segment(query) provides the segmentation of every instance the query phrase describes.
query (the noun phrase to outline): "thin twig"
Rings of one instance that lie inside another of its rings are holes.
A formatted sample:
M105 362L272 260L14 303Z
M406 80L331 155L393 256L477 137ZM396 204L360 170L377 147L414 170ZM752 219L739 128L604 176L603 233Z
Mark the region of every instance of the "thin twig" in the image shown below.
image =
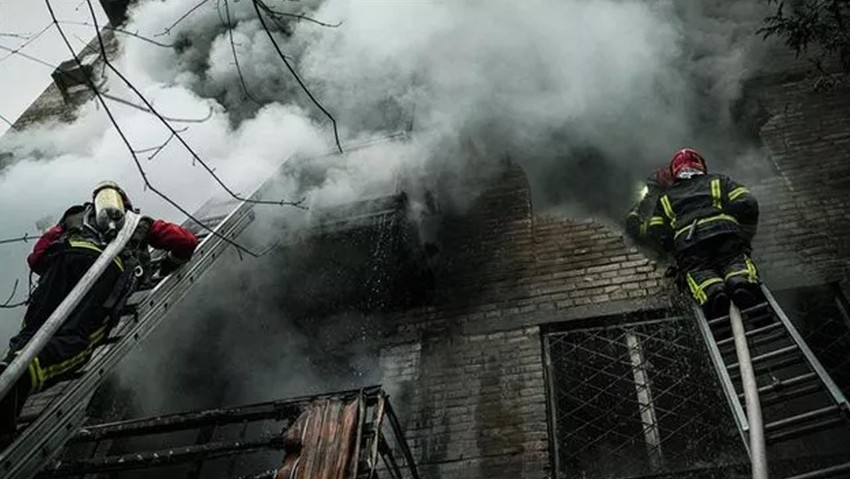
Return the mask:
M276 51L287 68L296 80L306 94L319 109L329 118L332 123L336 145L340 153L344 153L339 138L337 123L335 119L331 113L325 109L313 95L307 87L281 50L271 31L269 29L260 11L260 4L266 5L260 0L252 0L257 15L261 23Z
M278 205L282 206L293 205L297 202L282 200L256 200L244 197L234 192L195 151L157 110L153 106L126 76L113 65L106 54L106 50L100 30L96 28L98 41L100 46L103 61L107 68L123 81L126 86L131 89L150 111L153 115L157 117L161 122L176 138L190 154L193 159L192 164L200 164L203 168L228 195L237 200L253 204L257 204ZM91 0L87 0L92 19L96 27L98 24Z
M51 27L53 26L50 22L37 33L24 42L13 50L20 51L25 48L30 44L37 39L43 34ZM14 53L9 53L4 56L0 58L0 64L4 61L14 55Z
M202 0L186 12L180 17L171 25L163 30L160 34L153 35L157 37L165 35L170 35L172 29L174 28L186 18L189 16L196 10L208 2L210 0Z
M24 242L24 243L41 238L41 235L37 236L32 236L27 233L22 236L13 238L9 238L0 240L0 245L20 242Z
M172 48L176 45L173 43L163 43L135 32L131 32L120 28L113 27L109 25L104 25L103 29L126 35L131 36L159 47L168 48ZM87 26L94 27L94 26L91 22L81 21L60 21L59 24Z
M14 123L1 114L0 115L0 120L4 121L3 122L8 124L11 129L17 129Z
M169 117L156 113L149 108L132 102L103 92L101 92L102 96L108 99L145 112L153 114L169 121L184 123L202 123L210 119L213 113L212 107L210 107L206 116L202 118L192 119L179 118Z
M321 21L303 14L298 14L276 11L264 4L260 7L270 16L276 16L290 18L300 21L302 20L316 24L325 27L332 28L336 28L342 25L342 21L332 24Z
M236 69L244 95L256 104L260 104L260 102L250 93L243 75L240 66L233 37L233 26L231 18L228 0L224 0L225 11L227 20L226 24L228 32L231 49Z
M11 309L23 306L29 303L29 295L27 295L27 298L22 301L15 303L11 303L11 302L15 295L20 281L16 279L14 284L10 295L7 300L0 305L0 309Z
M254 252L221 234L198 219L163 192L159 191L149 180L146 173L133 148L108 106L106 101L95 87L89 75L85 74L85 80L93 90L122 141L127 148L146 187L197 224L208 231L213 235L232 245L238 250L242 251L252 256L257 256ZM59 25L52 7L50 0L44 0L51 17L57 28L63 41L78 65L82 68L82 63L78 55L71 45L62 27ZM105 46L99 30L97 37L101 48L101 52L105 54ZM92 17L96 21L94 10L89 0L86 0Z
M17 55L48 67L54 69L56 68L56 66L38 58L23 52L18 49L14 49L0 44L0 50L4 50L9 52L9 56Z
M26 40L32 37L32 34L26 34L8 33L0 32L0 37L5 37L16 38Z
M13 286L12 291L10 295L7 300L2 304L4 305L8 305L14 297L15 293L16 293L19 282L19 281L20 280L16 279Z
M152 160L174 137L173 133L170 137L158 146L150 147L142 149L135 149L134 151L138 154L151 152L155 153L148 157L148 160ZM189 127L185 127L177 131L181 132L185 132Z
M108 99L150 114L157 116L162 119L169 121L181 123L202 123L209 120L212 116L213 112L213 108L209 107L207 114L201 118L178 118L161 115L144 106L136 104L130 101L98 90L101 95ZM59 67L34 56L26 54L22 52L13 51L7 47L0 45L0 49L11 51L12 53L55 70Z

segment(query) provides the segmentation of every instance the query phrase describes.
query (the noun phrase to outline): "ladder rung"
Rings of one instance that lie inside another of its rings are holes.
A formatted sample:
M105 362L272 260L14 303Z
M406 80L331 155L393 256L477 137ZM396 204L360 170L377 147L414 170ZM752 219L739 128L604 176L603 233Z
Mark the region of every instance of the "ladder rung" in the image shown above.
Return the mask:
M764 429L766 433L805 422L812 419L816 419L834 412L839 412L840 408L836 405L833 405L810 411L787 418L769 423L764 426Z
M825 390L820 383L814 383L797 388L788 390L782 390L771 396L761 399L761 403L763 407L766 407L792 400L797 398L807 396L816 393L825 393Z
M753 312L758 311L762 309L770 309L769 306L770 306L769 302L765 301L749 308L740 311L743 316L745 316Z
M780 433L766 435L766 439L768 443L773 444L794 439L798 437L832 428L845 422L844 418L838 417L834 417L832 418L827 418L821 421L804 425L799 427L787 430Z
M773 363L753 365L754 372L758 375L771 370L778 370L792 365L805 364L801 356L791 356L789 355ZM732 369L728 372L733 379L739 380L740 373L740 369Z
M754 365L762 362L767 360L785 356L791 353L799 351L798 347L796 345L792 345L769 352L752 358L751 361ZM728 369L734 369L738 368L739 364L737 362L727 366Z
M755 336L775 330L781 328L783 324L776 322L763 327L751 330L746 332L745 335L747 338ZM720 348L721 347L734 342L734 337L730 337L716 342Z
M800 375L786 380L782 380L779 382L760 387L758 390L759 395L784 392L783 389L787 387L792 387L809 381L818 378L814 372ZM744 394L739 394L740 399L744 397Z
M745 324L753 320L747 317L750 313L752 313L770 306L768 302L764 302L752 307L746 309L741 311L742 319L743 317ZM710 326L714 326L721 323L729 321L729 315L726 315L713 319L707 321Z
M833 477L837 477L839 473L850 472L850 462L841 464L802 474L790 477L785 479L823 479Z

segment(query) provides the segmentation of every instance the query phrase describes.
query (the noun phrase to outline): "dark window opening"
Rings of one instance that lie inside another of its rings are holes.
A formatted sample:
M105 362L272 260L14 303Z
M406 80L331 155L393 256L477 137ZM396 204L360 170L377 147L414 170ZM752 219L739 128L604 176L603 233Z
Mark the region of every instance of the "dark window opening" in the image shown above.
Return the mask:
M850 320L848 303L837 284L781 290L775 293L776 299L820 362L845 395L850 395Z
M549 409L553 440L553 458L557 479L633 478L654 474L672 474L668 477L709 477L748 464L744 448L692 318L670 318L638 321L634 318L620 318L620 325L604 326L546 332L543 337L547 368Z

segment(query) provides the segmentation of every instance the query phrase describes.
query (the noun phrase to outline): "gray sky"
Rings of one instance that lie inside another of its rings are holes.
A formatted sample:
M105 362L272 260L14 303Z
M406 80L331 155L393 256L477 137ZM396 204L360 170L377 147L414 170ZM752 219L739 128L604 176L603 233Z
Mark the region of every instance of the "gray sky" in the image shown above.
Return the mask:
M18 55L9 56L9 52L0 48L0 89L3 93L0 97L0 115L13 122L44 89L51 81L51 69ZM0 0L0 46L15 49L49 25L51 20L43 0ZM25 47L22 52L50 63L55 64L71 57L56 30L54 25ZM91 22L87 6L84 0L50 0L52 5L60 21ZM87 26L63 25L74 47L78 48L93 37L93 29ZM98 1L93 1L100 16L99 21L105 20ZM0 135L10 127L0 119ZM8 35L22 35L23 39Z

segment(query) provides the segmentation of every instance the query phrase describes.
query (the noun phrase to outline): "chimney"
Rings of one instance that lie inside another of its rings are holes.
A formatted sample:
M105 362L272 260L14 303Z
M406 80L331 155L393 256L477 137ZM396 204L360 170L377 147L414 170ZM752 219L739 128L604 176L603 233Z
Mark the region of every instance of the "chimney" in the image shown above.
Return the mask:
M62 96L66 103L71 101L77 93L88 90L86 77L93 78L93 69L90 60L84 58L82 68L73 59L62 62L52 74L52 77Z

